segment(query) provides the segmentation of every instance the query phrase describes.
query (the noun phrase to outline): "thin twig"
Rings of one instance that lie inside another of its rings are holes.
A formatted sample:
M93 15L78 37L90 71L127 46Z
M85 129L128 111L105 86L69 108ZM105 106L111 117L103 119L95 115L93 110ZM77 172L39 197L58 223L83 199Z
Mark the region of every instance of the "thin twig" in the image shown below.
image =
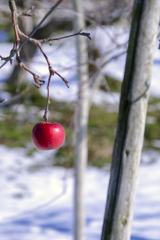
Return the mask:
M36 15L36 13L32 13L30 12L36 8L33 6L31 6L27 11L23 12L17 12L17 16L19 17L20 16L26 16L31 17Z
M52 38L42 39L38 40L39 42L44 43L49 42L50 43L52 41L58 40L59 42L59 40L71 37L79 35L85 36L89 38L91 41L90 33L81 32L83 31L81 29L80 31L74 34L69 35L57 38Z

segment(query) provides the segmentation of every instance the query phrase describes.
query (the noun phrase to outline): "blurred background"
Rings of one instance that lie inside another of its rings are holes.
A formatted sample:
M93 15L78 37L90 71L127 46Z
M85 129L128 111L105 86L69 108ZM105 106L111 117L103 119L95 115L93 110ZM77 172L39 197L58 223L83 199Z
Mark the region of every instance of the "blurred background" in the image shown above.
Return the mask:
M38 122L43 121L44 109L46 105L48 71L48 67L43 56L34 44L29 42L21 49L21 58L28 68L37 73L45 83L39 90L33 85L33 76L18 66L14 57L12 65L8 62L0 71L0 99L7 99L0 107L0 184L1 198L0 202L1 220L0 240L16 240L21 238L28 240L35 238L45 240L52 237L56 239L73 239L73 191L76 132L77 125L78 97L83 89L79 89L78 80L78 68L76 38L74 37L52 42L53 44L43 43L42 47L49 59L53 68L69 81L69 90L59 77L55 75L51 79L50 90L49 121L59 122L66 130L66 141L60 149L49 151L38 151L31 142L31 132L34 125ZM85 32L89 32L92 40L87 39L87 46L85 50L88 60L85 64L88 68L89 100L88 137L88 165L85 176L86 239L100 239L109 175L114 139L116 128L121 86L123 78L131 19L133 1L129 0L111 1L86 0L83 4L85 19ZM158 49L158 37L153 67L151 92L149 101L139 181L132 232L132 240L160 240L159 222L160 218L160 183L159 167L160 163L159 151L160 147L160 96L159 73L160 53ZM67 0L62 2L48 18L33 37L37 39L56 38L75 33L74 22L75 16L81 17L81 13L74 12L72 1ZM16 4L19 12L23 12L31 6L35 6L33 12L37 15L30 17L20 16L18 21L21 31L28 35L56 1L39 1L33 0L25 1L17 0ZM0 0L0 56L5 57L9 56L14 40L14 34L8 2Z

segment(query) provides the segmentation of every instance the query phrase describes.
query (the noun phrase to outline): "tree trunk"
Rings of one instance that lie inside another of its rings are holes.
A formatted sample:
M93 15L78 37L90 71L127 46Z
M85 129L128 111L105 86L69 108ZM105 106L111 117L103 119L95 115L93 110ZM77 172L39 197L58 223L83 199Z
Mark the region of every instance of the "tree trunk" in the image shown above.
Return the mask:
M84 239L84 228L85 224L84 209L84 198L83 194L84 188L84 174L85 168L87 161L87 153L88 149L87 142L88 115L89 109L89 103L88 90L89 86L88 75L88 60L87 43L87 39L79 35L76 39L77 42L78 66L79 93L77 118L77 125L76 142L75 153L76 157L75 162L75 213L74 240L80 240ZM82 0L73 0L74 10L82 14L80 17L76 16L74 20L74 26L75 32L85 28L85 22L83 13Z
M101 240L129 240L130 238L131 225L133 217L133 211L136 192L139 166L143 142L145 122L148 102L151 73L155 44L158 31L160 8L160 0L135 0L133 10L133 14L127 58L124 78L122 87L118 123L114 148L113 155L109 188L102 232Z

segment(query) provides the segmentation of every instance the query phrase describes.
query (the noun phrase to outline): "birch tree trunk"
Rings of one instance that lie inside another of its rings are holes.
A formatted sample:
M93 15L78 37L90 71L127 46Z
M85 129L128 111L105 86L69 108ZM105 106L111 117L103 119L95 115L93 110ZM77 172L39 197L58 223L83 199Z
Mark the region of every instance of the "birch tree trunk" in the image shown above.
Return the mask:
M88 119L89 107L89 100L88 91L89 87L88 74L88 62L87 39L84 37L78 36L76 39L77 44L78 70L79 89L79 93L77 117L77 123L76 142L75 153L76 157L75 162L75 193L74 200L75 209L74 214L75 212L74 220L75 224L74 229L75 230L74 235L74 240L83 240L84 238L85 221L84 206L84 198L83 194L84 188L84 173L87 161L87 154L88 150L87 137ZM74 26L75 32L85 28L85 21L83 11L82 0L72 0L73 2L74 11L82 14L76 16L74 20Z
M101 240L129 240L130 238L131 225L133 217L133 211L137 185L138 173L143 142L144 131L148 100L152 65L153 63L153 57L159 22L160 8L160 0L135 0L134 4L132 24L131 27L129 44L126 63L124 79L122 86L119 114L117 130L113 154L110 180L106 207L102 232Z

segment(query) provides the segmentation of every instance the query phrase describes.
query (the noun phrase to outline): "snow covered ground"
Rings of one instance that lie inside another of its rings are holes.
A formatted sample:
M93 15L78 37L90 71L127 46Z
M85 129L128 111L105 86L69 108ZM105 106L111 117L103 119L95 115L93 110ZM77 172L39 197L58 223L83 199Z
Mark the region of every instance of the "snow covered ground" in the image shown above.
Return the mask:
M47 159L55 154L51 151L48 153L39 151L32 157L26 157L24 149L9 149L0 144L0 190L1 194L0 205L0 240L31 240L35 239L40 240L46 240L50 239L59 240L73 240L73 197L74 175L73 169L68 169L56 167L51 167ZM132 240L160 240L160 176L159 172L160 166L160 156L154 151L144 153L142 157L142 163L140 169L139 182L136 199L132 232ZM86 214L86 240L99 240L102 226L109 176L109 165L104 169L100 169L89 167L86 169L85 182L85 191L84 195ZM34 172L29 170L36 164L43 165L43 168L36 169Z

